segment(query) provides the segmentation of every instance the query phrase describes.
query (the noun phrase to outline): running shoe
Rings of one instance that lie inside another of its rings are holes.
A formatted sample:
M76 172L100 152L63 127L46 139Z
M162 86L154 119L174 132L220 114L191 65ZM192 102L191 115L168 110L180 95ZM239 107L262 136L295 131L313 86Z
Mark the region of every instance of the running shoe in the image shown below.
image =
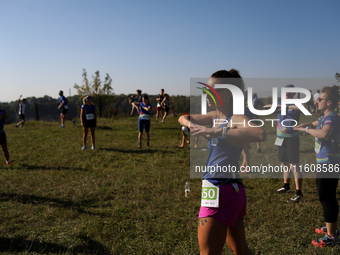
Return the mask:
M296 194L290 199L286 202L290 203L296 203L302 201L304 199L302 193L300 195Z
M313 240L312 243L314 246L323 247L330 247L335 245L340 244L340 241L337 235L335 239L334 239L329 236L326 234L325 236L316 240Z
M289 193L292 191L290 189L286 190L284 186L283 187L277 190L276 192L279 193Z
M83 150L87 149L86 146L83 146L81 150Z
M16 128L18 128L18 125L15 125Z
M327 227L325 226L321 228L315 228L315 232L318 234L327 234ZM336 235L339 236L339 231L340 230L336 229Z
M66 128L64 127L66 126L62 125L58 128Z
M261 154L262 152L262 150L261 149L257 149L256 154Z
M163 118L162 121L163 124L165 122Z
M12 165L12 162L6 162L6 165Z
M76 120L74 119L72 119L73 124L76 125Z
M96 149L94 145L93 144L91 148L92 150Z

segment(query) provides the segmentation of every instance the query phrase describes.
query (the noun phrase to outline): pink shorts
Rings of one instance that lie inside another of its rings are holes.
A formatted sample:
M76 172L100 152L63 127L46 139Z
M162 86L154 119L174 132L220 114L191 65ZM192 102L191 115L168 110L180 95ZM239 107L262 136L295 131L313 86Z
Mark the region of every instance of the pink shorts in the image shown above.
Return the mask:
M220 190L219 191L219 208L207 207L201 207L198 218L211 217L215 219L228 226L234 226L237 220L244 218L246 214L246 205L247 203L245 190L244 185L238 184L239 189L239 193L236 192L232 184L225 184L219 186Z

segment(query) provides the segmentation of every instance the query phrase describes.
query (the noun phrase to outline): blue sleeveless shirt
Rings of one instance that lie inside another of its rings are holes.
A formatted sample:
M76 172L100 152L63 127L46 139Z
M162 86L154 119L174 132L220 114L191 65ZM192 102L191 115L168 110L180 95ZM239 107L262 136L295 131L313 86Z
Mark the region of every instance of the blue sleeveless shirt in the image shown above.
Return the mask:
M208 138L208 155L206 163L206 172L202 173L202 177L210 182L215 185L231 182L232 179L238 177L239 167L238 161L241 155L242 149L235 146L230 143L221 136L215 138ZM223 124L218 127L218 130L226 126L234 113L230 113ZM241 179L236 179L241 183ZM231 171L234 170L235 174Z

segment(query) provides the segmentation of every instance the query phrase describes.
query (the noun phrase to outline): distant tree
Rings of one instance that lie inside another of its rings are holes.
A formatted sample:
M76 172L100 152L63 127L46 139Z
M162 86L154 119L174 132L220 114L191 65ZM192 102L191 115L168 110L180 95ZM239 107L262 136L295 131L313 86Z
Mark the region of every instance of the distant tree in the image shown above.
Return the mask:
M107 72L104 83L100 79L100 72L96 71L92 78L93 80L91 84L89 82L87 77L87 73L85 69L83 69L83 85L80 86L75 83L74 87L77 91L79 95L83 96L92 95L94 103L98 109L99 115L102 118L103 114L107 116L104 112L109 109L114 100L114 96L113 89L111 85L112 83L112 79Z

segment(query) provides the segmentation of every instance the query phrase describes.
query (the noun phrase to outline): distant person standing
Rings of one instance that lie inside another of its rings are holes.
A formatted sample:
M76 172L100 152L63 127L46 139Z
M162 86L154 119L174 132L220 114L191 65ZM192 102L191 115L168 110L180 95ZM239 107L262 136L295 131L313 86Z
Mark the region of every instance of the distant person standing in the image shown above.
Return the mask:
M139 109L138 111L138 107L137 107L133 105L131 104L135 102L136 102L136 96L134 95L129 95L127 96L129 100L129 104L130 104L132 105L131 114L130 112L130 117L134 116L133 115L134 109L136 108L138 114Z
M164 89L161 89L161 91L157 98L156 97L157 103L157 107L156 111L157 109L156 118L156 122L158 122L158 118L159 118L160 111L162 111L162 115L164 115L164 110L162 106L162 103L164 99Z
M299 150L300 144L298 131L293 129L294 124L299 122L300 114L300 110L294 105L289 104L286 106L287 110L286 115L281 115L281 102L278 103L280 109L278 112L277 137L275 143L278 147L279 160L285 168L290 171L284 171L284 183L283 187L277 190L278 193L290 193L290 173L293 172L295 178L295 182L296 190L295 195L287 202L298 202L303 200L302 187L302 174L299 170ZM291 99L295 97L295 93L286 93L286 99ZM290 84L284 87L293 87L295 86ZM282 125L283 121L285 121L285 126Z
M66 118L66 120L71 120L75 126L76 124L76 120L68 117L67 114L69 108L68 106L68 102L67 98L63 95L63 91L59 91L60 101L60 106L59 104L58 109L61 109L60 118L61 116L61 124L63 124L59 127L63 128L65 127L64 123Z
M141 96L142 91L140 90L136 90L136 96L128 96L129 98L129 103L132 104L132 108L130 116L132 117L133 115L134 108L136 108L138 115L140 112L140 111L138 103L141 103L142 101L142 94ZM137 103L137 105L136 105L132 103Z
M3 151L3 153L5 157L6 161L6 165L10 165L12 164L9 159L9 153L7 147L7 142L6 135L3 128L4 124L5 116L5 110L1 109L0 110L0 144Z
M148 95L144 95L142 99L144 101L141 103L132 103L135 105L139 105L140 109L140 115L138 121L138 126L139 132L138 139L139 143L138 148L141 148L142 140L143 129L145 128L146 133L147 137L147 145L148 149L150 147L149 143L150 139L150 132L149 134L150 126L150 118L149 113L150 115L150 110L152 106L149 101Z
M163 118L162 119L162 123L164 123L167 116L168 116L169 108L169 96L168 94L164 94L164 98L161 104L163 108L164 112Z
M25 113L26 101L25 97L21 102L21 98L22 96L21 94L18 100L19 106L19 116L21 120L20 122L15 125L15 127L22 127L24 125L25 121Z
M258 98L257 93L253 93L253 97L252 100L254 108L260 110L264 105L264 103ZM258 154L262 153L262 151L260 147L260 142L257 142L257 149L256 154ZM256 115L253 116L254 119L258 119L258 116ZM256 123L254 124L258 124L260 123Z
M88 96L83 99L83 104L81 107L81 113L80 115L81 125L83 128L83 145L82 150L86 149L87 138L88 132L88 128L90 128L91 134L91 139L92 145L91 149L95 149L95 129L97 120L96 109L94 105L93 104L93 100L91 96Z
M315 111L314 114L317 115L318 115L318 99L320 96L320 90L316 90L318 91L314 94L313 98L314 100Z

